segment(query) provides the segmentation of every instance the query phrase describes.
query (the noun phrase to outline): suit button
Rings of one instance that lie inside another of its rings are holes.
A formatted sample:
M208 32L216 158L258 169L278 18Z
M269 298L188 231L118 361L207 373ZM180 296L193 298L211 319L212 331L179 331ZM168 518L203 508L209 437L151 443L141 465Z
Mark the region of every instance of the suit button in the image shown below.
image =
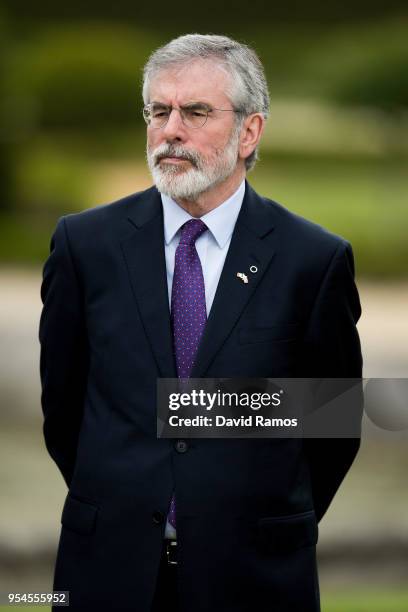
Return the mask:
M152 517L153 523L157 524L161 524L163 523L165 519L165 515L160 511L154 511L152 515Z
M180 453L185 453L188 449L188 444L185 440L181 439L176 441L175 447L176 451Z

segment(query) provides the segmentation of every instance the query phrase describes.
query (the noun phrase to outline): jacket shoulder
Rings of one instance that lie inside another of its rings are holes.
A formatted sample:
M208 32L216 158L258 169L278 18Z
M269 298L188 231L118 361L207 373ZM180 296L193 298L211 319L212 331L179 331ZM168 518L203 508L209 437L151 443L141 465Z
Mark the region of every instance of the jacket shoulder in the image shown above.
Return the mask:
M131 207L136 206L141 202L147 200L152 197L155 192L155 186L145 190L133 193L112 202L97 205L76 213L71 213L67 214L62 217L67 223L69 228L76 229L84 229L88 227L95 228L95 225L102 224L110 224L123 218Z

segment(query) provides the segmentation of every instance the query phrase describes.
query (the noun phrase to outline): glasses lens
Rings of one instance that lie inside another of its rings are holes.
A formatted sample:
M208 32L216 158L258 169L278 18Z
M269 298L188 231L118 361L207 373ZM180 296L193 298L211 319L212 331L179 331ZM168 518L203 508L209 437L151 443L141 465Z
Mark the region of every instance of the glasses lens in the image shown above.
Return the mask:
M160 128L164 126L167 122L170 114L170 110L168 106L153 103L145 107L144 106L143 115L147 124L154 128Z
M182 119L186 126L193 128L198 128L202 127L205 123L207 119L208 113L208 108L202 105L192 105L179 110L182 112Z
M161 128L165 126L169 119L172 107L156 103L146 105L143 109L143 116L147 124L153 128ZM188 127L193 128L201 128L206 122L209 110L206 106L199 104L195 104L193 105L184 107L177 109L180 112L183 123Z

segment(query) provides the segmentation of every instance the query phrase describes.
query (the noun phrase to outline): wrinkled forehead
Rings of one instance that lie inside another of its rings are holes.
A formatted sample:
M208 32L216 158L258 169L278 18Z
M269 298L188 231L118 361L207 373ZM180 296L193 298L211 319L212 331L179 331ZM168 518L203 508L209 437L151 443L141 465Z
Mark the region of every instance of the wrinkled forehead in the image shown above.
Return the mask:
M148 101L158 101L168 104L184 104L191 101L201 101L216 106L230 104L231 82L231 77L223 63L214 59L197 59L187 63L170 65L153 74L150 83Z

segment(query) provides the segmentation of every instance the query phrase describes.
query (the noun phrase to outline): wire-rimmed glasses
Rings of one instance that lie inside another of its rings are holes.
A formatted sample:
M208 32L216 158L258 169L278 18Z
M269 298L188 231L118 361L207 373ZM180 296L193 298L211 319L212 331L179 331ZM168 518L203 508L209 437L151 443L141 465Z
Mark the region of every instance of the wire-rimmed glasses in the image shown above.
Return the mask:
M143 111L143 117L148 126L157 129L163 128L169 120L172 110L178 110L180 114L183 123L186 127L196 129L203 127L207 120L209 115L214 111L242 113L241 111L233 108L227 109L214 108L204 103L198 102L190 103L179 107L175 107L156 102L152 102L144 106Z

